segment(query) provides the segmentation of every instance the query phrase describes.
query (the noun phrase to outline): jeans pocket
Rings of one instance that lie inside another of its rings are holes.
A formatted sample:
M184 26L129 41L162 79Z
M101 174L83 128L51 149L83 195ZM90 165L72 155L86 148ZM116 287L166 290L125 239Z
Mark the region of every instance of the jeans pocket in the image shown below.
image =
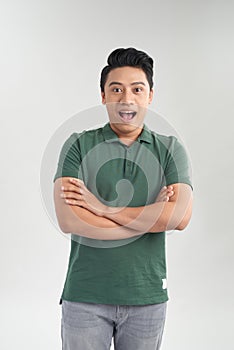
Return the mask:
M136 338L143 339L157 338L163 330L165 321L166 313L166 303L162 303L160 304L150 305L136 309L136 312L133 313L126 323L125 328L126 326L126 332L130 335Z
M90 307L90 305L83 303L78 303L66 301L63 301L62 306L62 323L63 327L68 328L78 329L83 328L89 328L98 326L100 321L99 320L98 316L93 313L92 312L92 307Z

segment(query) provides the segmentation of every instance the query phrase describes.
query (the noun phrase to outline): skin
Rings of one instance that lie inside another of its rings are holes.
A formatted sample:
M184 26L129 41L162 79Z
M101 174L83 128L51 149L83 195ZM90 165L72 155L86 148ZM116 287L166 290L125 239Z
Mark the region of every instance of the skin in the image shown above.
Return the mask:
M108 207L101 202L90 192L82 181L78 179L71 178L69 179L70 185L61 187L61 198L63 198L68 205L78 206L84 208L97 216L109 219L119 224L142 233L145 232L160 232L173 229L182 230L186 227L190 219L192 210L192 192L190 186L185 184L174 184L162 189L155 203L146 206L134 207Z
M57 217L62 231L82 235L86 237L100 239L120 239L127 238L141 234L145 232L160 232L173 229L182 230L188 225L192 211L192 191L189 185L177 183L162 189L154 204L138 207L115 208L106 206L101 202L89 191L81 180L72 178L60 178L55 181L54 198ZM129 146L138 138L142 130L145 114L148 106L151 102L153 97L153 90L150 88L144 71L139 68L131 67L120 67L112 70L108 75L104 88L104 92L101 93L102 103L106 105L109 117L111 127L122 142ZM125 114L130 111L134 111L134 119L128 120L121 118L121 111Z
M77 179L66 177L59 178L55 181L54 190L54 196L55 208L59 225L61 229L64 233L71 233L88 238L106 240L117 240L129 238L140 235L145 232L141 230L136 230L117 223L111 219L106 218L100 215L100 211L97 215L94 210L89 210L87 205L82 206L80 201L77 205L80 189L78 184L79 182L74 183ZM156 200L161 201L168 201L173 194L171 185L169 188L163 188L159 194ZM91 196L91 192L85 187L88 194ZM94 209L93 205L90 206Z
M111 127L122 141L123 142L129 145L137 139L142 130L145 114L148 106L151 102L153 97L153 91L150 87L145 74L143 70L139 68L129 67L114 68L108 75L104 88L104 92L101 93L102 99L102 103L105 104L109 115L110 123ZM132 123L124 123L119 117L118 112L121 110L130 110L137 111L137 114L131 122Z

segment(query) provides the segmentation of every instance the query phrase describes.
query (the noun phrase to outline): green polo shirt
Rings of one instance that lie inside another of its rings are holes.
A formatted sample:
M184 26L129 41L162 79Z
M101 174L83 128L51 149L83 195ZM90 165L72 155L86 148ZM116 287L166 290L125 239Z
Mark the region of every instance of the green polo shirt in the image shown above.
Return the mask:
M151 131L145 125L138 139L130 146L123 144L111 128L109 123L97 129L85 131L81 133L74 133L67 139L62 148L54 181L58 178L69 176L82 179L89 190L97 196L102 202L114 207L123 206L136 207L154 203L161 188L165 185L176 183L185 183L191 185L188 158L183 147L174 136L164 136ZM165 302L168 298L166 282L165 232L155 233L147 232L137 237L124 240L104 241L85 238L80 235L72 235L70 257L66 279L61 298L70 301L125 305L141 305Z

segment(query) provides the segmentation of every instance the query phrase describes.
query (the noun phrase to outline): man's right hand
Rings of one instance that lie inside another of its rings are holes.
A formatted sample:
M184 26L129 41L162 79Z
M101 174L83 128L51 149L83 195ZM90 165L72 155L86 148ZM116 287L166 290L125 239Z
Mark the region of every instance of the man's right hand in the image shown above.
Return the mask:
M169 185L170 186L164 186L159 193L157 197L155 202L168 202L173 195L174 194L173 190L173 186Z

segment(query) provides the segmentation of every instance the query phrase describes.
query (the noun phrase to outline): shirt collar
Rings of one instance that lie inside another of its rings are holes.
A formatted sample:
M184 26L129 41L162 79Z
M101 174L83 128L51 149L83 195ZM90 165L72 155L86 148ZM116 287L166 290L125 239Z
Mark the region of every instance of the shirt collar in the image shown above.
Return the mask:
M111 127L109 122L103 126L103 136L106 142L114 142L119 140L118 136L117 135L113 130ZM142 131L137 140L139 142L143 142L141 141L148 143L152 143L152 137L150 129L144 124L143 127Z

